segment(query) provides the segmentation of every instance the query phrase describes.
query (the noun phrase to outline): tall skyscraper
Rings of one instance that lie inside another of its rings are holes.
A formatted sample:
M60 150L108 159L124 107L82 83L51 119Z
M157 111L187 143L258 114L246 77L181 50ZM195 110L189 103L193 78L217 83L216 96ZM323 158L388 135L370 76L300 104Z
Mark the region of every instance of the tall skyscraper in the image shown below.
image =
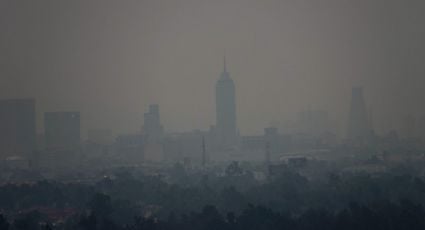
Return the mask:
M31 158L33 152L36 148L36 129L35 106L35 99L12 99L10 100L0 100L0 158L17 155L23 157Z
M80 112L46 112L44 115L44 120L45 136L46 148L49 150L69 150L74 151L79 147L80 143Z
M146 139L149 139L149 141L157 141L162 138L163 132L163 127L161 124L160 120L159 105L157 104L152 104L148 106L150 107L148 112L144 114L144 118L143 135L144 133Z
M364 142L370 139L372 135L372 129L366 107L363 94L363 89L360 87L354 87L352 90L352 94L350 110L349 117L348 132L347 137L351 140L360 142Z
M164 131L160 121L160 117L159 106L158 104L150 104L148 112L144 114L143 138L144 139L143 148L144 160L152 162L159 162L164 159L163 148L163 135Z
M230 147L236 145L237 141L236 113L235 90L235 86L233 81L230 77L229 73L226 68L226 60L224 57L224 62L223 71L219 79L216 84L216 120L217 136L218 144L224 147Z

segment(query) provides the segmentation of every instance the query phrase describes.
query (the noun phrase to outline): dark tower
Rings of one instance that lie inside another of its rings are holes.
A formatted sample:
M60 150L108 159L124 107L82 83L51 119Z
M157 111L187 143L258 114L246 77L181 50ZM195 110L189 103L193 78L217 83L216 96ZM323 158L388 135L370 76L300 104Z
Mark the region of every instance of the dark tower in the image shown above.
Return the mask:
M227 148L236 145L237 141L236 114L235 89L234 83L226 69L226 60L224 56L224 62L223 71L221 74L219 79L216 84L216 118L217 136L218 144L222 147Z
M144 114L144 123L143 130L145 137L147 140L152 141L158 141L162 138L163 132L163 126L161 125L160 118L159 105L157 104L153 104L149 105L149 110L148 112Z
M36 148L36 122L35 103L35 99L12 99L8 100L0 100L0 160L12 156L18 156L30 159L33 157L33 153Z
M369 121L365 103L363 95L363 89L360 87L354 87L352 90L351 106L350 107L349 120L347 137L351 140L358 142L364 142L370 139L372 133L372 129Z
M47 150L71 150L75 151L79 147L81 139L80 136L80 112L46 112L44 115L45 142Z

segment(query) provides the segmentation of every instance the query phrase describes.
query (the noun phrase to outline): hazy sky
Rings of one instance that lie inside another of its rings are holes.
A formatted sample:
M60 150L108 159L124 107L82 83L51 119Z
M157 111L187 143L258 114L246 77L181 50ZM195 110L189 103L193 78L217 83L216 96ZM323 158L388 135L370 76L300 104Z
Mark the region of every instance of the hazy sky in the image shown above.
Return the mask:
M144 113L149 103L159 103L163 124L168 131L182 131L196 128L205 129L215 122L214 86L222 67L223 54L226 53L230 73L236 84L238 126L243 134L258 133L271 122L278 124L293 119L298 111L305 108L326 109L341 131L345 129L352 85L363 85L368 106L372 107L375 126L379 131L400 127L406 114L425 115L425 1L421 0L181 0L36 0L1 0L0 5L0 98L36 97L40 133L43 111L77 110L82 112L83 129L98 128L111 128L116 133L140 131Z

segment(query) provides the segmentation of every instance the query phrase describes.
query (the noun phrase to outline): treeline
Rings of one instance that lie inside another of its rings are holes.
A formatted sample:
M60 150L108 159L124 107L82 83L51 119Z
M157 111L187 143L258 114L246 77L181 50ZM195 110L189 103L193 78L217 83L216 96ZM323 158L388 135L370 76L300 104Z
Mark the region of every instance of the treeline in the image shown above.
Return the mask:
M196 178L187 178L197 182L190 185L167 183L157 177L143 176L135 177L128 173L117 176L113 179L106 178L95 184L66 184L57 182L43 181L30 185L16 185L12 184L0 186L0 210L7 213L31 209L35 207L72 208L79 210L87 209L87 205L96 193L108 194L119 213L138 213L149 207L155 207L154 214L160 218L166 218L172 210L177 215L200 210L206 205L210 204L215 206L222 213L230 212L241 213L250 204L265 206L279 212L290 212L298 215L309 209L317 209L326 208L333 211L337 211L342 209L352 202L367 204L379 200L387 200L393 202L400 200L407 199L416 204L425 205L425 182L422 177L407 175L395 175L388 173L379 175L357 174L349 174L345 175L331 174L321 180L311 180L292 171L288 171L268 182L260 184L248 176L234 176L216 177L212 175L206 176L197 175Z
M222 176L211 174L201 174L173 173L172 184L161 177L137 175L124 171L117 173L112 177L107 177L95 184L67 183L43 181L33 184L16 185L12 184L0 186L0 210L3 215L0 221L0 230L7 225L12 229L32 229L24 226L32 226L36 223L44 223L43 228L64 229L205 229L216 224L221 227L216 229L251 229L258 224L258 229L273 229L268 224L286 229L341 229L341 225L354 226L350 229L367 229L366 224L374 229L403 229L404 224L411 223L411 227L405 229L421 226L424 218L423 209L425 205L425 182L422 176L388 172L380 174L349 173L345 174L330 173L322 178L311 179L301 175L294 170L287 170L263 183L256 181L250 173ZM49 212L44 212L47 207L56 210L71 210L72 213L59 218L49 216ZM214 223L203 225L210 220L213 215ZM246 218L254 213L259 216ZM250 224L253 219L257 221Z
M47 222L40 222L40 216L35 213L27 213L10 223L0 214L0 230L49 230L53 229L76 230L178 230L182 229L191 230L272 230L276 229L301 230L386 230L414 230L425 229L425 211L421 205L417 205L407 201L403 201L396 203L385 201L381 201L368 205L351 204L346 208L337 212L333 212L323 209L310 209L298 216L285 213L276 212L269 208L250 205L238 216L231 212L224 215L219 212L215 206L207 205L201 211L184 214L178 217L172 213L165 219L159 219L152 217L134 217L132 221L123 225L118 224L112 220L110 213L101 211L99 213L93 210L73 220L68 221L65 225L55 226Z

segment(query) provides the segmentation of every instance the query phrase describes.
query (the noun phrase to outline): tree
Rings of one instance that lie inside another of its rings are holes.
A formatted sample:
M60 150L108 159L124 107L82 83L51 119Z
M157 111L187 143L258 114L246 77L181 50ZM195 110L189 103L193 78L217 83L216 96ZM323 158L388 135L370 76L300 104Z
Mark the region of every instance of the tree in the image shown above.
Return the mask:
M32 211L32 212L27 213L20 216L16 219L15 218L14 225L13 223L15 229L20 230L34 230L39 229L39 224L41 217L40 213L36 211Z
M94 213L92 213L88 216L83 216L79 222L78 225L82 230L96 230L97 228L97 219Z
M238 162L237 161L233 161L225 170L225 174L228 176L238 176L243 174L243 170L240 167Z
M96 193L93 197L91 201L89 203L89 207L93 213L94 213L98 216L103 218L105 217L109 217L112 212L113 209L112 206L111 198L108 196L104 194L100 193Z
M9 223L4 216L0 214L0 230L8 230L10 225Z

